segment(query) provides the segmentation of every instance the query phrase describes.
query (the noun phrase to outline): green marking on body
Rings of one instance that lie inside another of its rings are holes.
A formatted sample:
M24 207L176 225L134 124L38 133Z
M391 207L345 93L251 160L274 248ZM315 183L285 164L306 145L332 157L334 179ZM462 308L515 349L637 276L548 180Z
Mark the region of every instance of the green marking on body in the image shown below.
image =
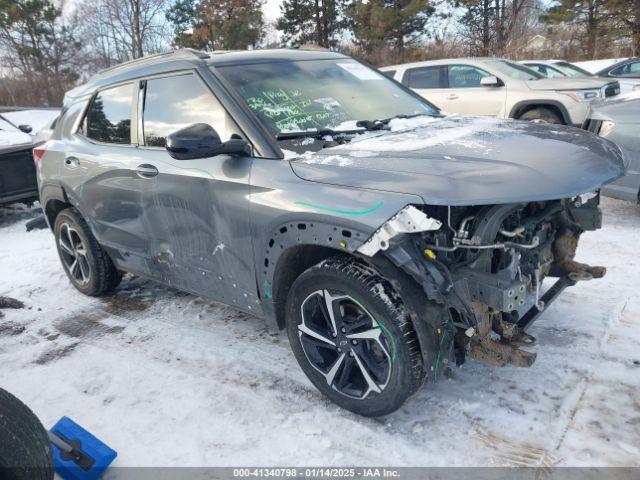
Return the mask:
M434 381L437 381L438 371L440 363L441 353L442 347L447 334L446 330L445 329L442 336L439 344L439 348L435 361L434 377Z
M269 281L265 279L263 283L263 286L265 293L266 298L272 298L272 294Z
M370 214L378 210L382 207L383 203L384 202L380 202L372 208L364 210L354 210L338 209L326 206L313 204L306 202L298 201L294 204L312 208L316 209L344 215L359 216Z

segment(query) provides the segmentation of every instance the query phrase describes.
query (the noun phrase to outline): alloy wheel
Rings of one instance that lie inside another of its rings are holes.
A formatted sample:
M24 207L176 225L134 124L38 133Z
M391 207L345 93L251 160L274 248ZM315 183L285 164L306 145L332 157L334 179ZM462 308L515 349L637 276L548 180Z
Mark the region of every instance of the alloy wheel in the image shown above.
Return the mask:
M60 227L58 242L64 267L76 283L80 285L85 285L90 281L91 275L91 271L87 257L87 250L82 239L75 228L64 222Z
M365 399L370 395L381 394L387 385L391 374L391 366L395 351L390 333L358 302L350 296L340 292L325 289L313 292L301 304L301 322L298 326L298 332L301 344L307 359L314 369L323 375L328 385L341 394L356 399Z

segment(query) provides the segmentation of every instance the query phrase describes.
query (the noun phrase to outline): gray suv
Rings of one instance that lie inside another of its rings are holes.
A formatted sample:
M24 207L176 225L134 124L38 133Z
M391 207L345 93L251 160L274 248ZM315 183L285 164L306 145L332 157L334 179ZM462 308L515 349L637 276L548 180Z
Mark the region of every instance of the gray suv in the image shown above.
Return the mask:
M531 366L536 354L527 350L536 339L525 331L564 288L604 274L604 269L573 261L580 234L600 227L599 187L625 174L621 154L615 145L584 130L481 117L443 116L435 107L400 84L348 56L324 51L284 50L212 53L183 50L138 60L103 72L66 95L63 112L51 139L35 152L41 201L54 236L62 265L74 287L88 295L104 295L115 289L125 271L262 316L275 328L286 329L295 356L306 375L321 392L344 408L370 417L394 412L421 384L436 382L445 368L468 357L494 365ZM540 288L546 277L557 278L551 289Z

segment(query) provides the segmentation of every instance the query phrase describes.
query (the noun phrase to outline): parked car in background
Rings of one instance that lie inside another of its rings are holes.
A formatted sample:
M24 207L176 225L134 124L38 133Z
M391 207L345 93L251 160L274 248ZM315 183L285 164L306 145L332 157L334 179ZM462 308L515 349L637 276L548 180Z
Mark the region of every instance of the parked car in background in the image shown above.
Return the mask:
M22 125L29 130L29 134L33 136L35 141L43 141L49 138L55 125L56 120L60 114L60 109L51 108L45 109L31 109L15 110L3 113L4 118L15 125Z
M602 193L609 196L635 202L640 202L640 91L635 93L622 95L610 100L593 102L588 117L584 125L585 129L614 142L622 149L625 159L628 165L627 174L623 177L612 183L603 187Z
M536 60L529 60L518 62L528 67L549 78L564 77L587 78L594 78L598 76L588 71L569 62L561 60L548 60L544 61ZM640 78L634 78L623 76L616 76L611 78L620 84L621 94L635 90L640 89Z
M445 111L455 113L493 116L549 123L582 126L591 100L613 96L619 94L619 85L616 81L586 78L547 78L523 65L503 59L493 58L459 58L414 63L380 68L382 72L393 71L395 79L412 89Z
M0 204L12 203L18 201L24 201L29 202L37 199L38 195L36 175L33 159L32 150L40 142L28 133L32 130L25 126L16 126L0 114Z
M423 384L437 381L446 365L461 364L468 357L493 365L531 366L537 355L520 347L535 343L526 330L565 288L604 275L605 270L573 261L580 234L601 227L598 188L625 173L619 148L582 130L480 117L445 117L425 99L360 62L339 53L298 49L208 53L184 50L134 61L103 72L66 95L65 108L51 139L35 151L41 200L65 274L80 292L97 297L117 287L123 272L131 272L265 318L275 328L286 328L293 353L307 377L325 396L347 409L369 417L393 412ZM558 278L545 293L540 288L544 278Z
M583 69L563 60L526 60L517 62L522 64L543 75L550 78L561 77L570 77L583 78L594 77L594 75L586 70Z
M571 62L575 65L594 74L608 67L624 60L628 60L628 57L622 57L618 58L614 58L593 60Z
M595 75L603 77L617 77L640 78L640 58L629 58L606 67L596 72Z

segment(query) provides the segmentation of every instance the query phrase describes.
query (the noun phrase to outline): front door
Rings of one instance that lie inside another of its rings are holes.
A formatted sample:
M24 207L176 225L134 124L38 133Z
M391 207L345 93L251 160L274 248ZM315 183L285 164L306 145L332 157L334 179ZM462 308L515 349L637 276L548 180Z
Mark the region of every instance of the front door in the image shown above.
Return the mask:
M443 109L449 112L472 115L484 115L497 116L501 115L504 109L506 100L506 86L481 86L481 79L491 74L475 66L460 64L448 65L447 78L448 89L443 101Z
M139 177L145 182L143 207L145 228L148 233L151 274L165 282L185 290L249 310L255 309L256 290L249 222L249 180L252 158L221 155L205 159L187 160L174 160L165 149L167 135L195 123L206 123L212 126L224 141L241 132L206 85L194 71L163 77L151 78L141 82L141 100L140 145L135 154Z

